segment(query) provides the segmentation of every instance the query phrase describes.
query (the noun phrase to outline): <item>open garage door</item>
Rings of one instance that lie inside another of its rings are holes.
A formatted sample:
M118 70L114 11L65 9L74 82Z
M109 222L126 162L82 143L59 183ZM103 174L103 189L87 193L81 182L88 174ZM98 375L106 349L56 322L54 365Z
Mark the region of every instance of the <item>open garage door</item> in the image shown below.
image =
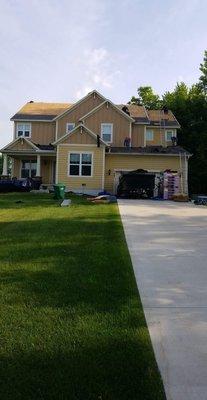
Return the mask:
M154 198L155 180L156 174L148 171L138 169L134 171L122 173L121 177L119 179L119 183L117 189L117 196L124 198Z

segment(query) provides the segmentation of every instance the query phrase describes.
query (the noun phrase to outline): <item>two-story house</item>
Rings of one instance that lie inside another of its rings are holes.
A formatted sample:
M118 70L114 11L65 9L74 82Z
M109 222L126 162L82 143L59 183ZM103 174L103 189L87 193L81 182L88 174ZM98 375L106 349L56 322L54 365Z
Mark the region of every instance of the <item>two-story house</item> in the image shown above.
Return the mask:
M34 177L42 177L42 182L47 185L60 182L65 184L69 190L82 193L83 187L86 193L96 193L105 189L115 194L119 179L124 172L139 169L143 169L156 174L160 174L167 170L172 170L177 172L181 178L182 192L187 193L187 167L189 155L184 149L176 145L177 130L180 126L172 112L166 109L147 111L144 106L132 105L116 105L95 90L73 104L65 103L42 103L30 101L19 110L11 119L14 123L13 140L1 150L4 156L3 169L3 176L8 175L8 157L12 158L12 176L17 178Z

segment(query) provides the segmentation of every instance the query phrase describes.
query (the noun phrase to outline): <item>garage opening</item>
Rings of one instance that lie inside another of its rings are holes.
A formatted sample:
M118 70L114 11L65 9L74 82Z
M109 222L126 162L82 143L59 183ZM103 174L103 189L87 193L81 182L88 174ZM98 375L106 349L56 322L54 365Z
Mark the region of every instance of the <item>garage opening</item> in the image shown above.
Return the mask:
M139 169L134 171L128 172L123 172L121 178L120 176L119 183L117 189L117 196L124 198L138 198L142 199L147 198L153 198L155 194L155 188L156 174L151 172L146 171L142 169Z

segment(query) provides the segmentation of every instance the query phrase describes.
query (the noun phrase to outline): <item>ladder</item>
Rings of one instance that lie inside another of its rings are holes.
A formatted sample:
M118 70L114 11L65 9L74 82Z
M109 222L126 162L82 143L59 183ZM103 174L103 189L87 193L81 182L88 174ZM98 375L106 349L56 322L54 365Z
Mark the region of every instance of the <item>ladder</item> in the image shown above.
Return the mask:
M181 186L181 193L184 194L188 194L187 191L186 183L187 177L187 157L186 152L180 152L179 154L180 166L181 182L180 180ZM185 178L185 182L184 180Z

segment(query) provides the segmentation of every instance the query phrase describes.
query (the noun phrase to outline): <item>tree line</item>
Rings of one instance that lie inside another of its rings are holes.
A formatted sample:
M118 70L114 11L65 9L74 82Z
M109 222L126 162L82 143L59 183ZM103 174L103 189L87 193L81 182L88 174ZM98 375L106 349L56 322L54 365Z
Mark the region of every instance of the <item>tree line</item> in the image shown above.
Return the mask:
M161 97L155 93L151 86L142 86L137 89L138 97L133 96L129 102L132 104L145 105L147 109L159 109L165 106L171 110L175 115L181 126L181 128L178 132L178 145L182 146L192 154L193 154L189 161L189 189L190 193L200 193L207 194L207 49L204 53L203 63L200 64L200 70L201 74L198 82L189 87L185 82L177 83L173 91L166 91Z

